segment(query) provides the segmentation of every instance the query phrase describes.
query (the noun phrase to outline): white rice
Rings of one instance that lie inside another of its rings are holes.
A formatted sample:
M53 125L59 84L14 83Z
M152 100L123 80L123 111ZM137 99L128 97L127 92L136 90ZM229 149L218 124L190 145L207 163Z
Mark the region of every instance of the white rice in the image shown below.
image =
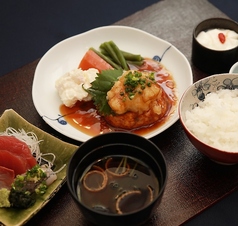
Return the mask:
M207 95L204 101L199 102L199 106L189 111L188 109L185 113L185 123L188 129L199 139L203 142L209 145L222 150L232 152L238 152L238 89L232 90L228 90L224 89Z

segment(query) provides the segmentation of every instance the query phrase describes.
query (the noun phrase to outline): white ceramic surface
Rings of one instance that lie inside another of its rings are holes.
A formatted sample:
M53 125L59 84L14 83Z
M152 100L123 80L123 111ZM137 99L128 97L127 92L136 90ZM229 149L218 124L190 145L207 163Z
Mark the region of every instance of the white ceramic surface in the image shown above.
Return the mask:
M140 54L144 57L148 57L152 58L155 56L163 57L161 63L169 70L172 72L178 91L178 100L180 100L181 96L188 86L193 83L192 71L189 63L185 56L175 47L170 43L143 31L135 28L123 26L103 26L78 35L69 38L57 44L47 51L38 64L35 73L33 82L32 93L33 100L35 107L39 114L52 128L66 136L83 142L92 137L83 133L68 124L58 123L64 118L61 118L59 108L62 103L57 93L55 86L55 81L64 74L78 67L80 61L87 50L91 47L98 49L101 43L112 40L118 45L120 49L137 54ZM144 135L145 138L150 138L164 131L176 122L179 118L177 109L166 123L156 130Z
M236 62L231 68L229 72L230 73L238 73L238 62Z

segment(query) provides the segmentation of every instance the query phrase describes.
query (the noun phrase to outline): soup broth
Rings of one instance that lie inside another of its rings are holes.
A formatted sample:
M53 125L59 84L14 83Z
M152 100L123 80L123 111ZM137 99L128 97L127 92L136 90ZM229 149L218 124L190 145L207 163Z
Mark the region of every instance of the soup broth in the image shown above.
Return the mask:
M95 210L113 214L124 214L136 211L148 205L156 198L159 192L159 183L153 171L145 164L140 160L127 156L108 156L93 163L86 169L79 180L77 188L78 199L86 206Z

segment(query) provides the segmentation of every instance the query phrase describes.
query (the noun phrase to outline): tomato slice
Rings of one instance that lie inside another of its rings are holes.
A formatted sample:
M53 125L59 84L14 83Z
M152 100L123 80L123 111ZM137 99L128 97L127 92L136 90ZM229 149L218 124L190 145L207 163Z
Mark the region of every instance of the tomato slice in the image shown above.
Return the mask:
M80 63L78 68L81 68L83 70L87 70L91 68L93 68L97 69L101 72L103 70L112 69L113 67L103 59L94 52L93 50L89 49L85 54Z

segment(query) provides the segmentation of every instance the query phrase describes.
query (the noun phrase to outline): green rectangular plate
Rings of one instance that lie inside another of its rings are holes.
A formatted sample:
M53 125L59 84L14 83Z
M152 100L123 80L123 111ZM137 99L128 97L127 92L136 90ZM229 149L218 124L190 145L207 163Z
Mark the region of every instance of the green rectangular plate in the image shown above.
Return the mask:
M5 131L7 127L12 127L16 129L16 130L23 129L27 132L33 132L37 135L38 139L43 141L40 144L40 149L42 153L54 153L56 157L54 170L60 169L63 165L68 163L75 150L79 147L74 145L64 142L45 132L36 127L28 122L13 110L10 109L5 111L0 118L0 130L1 132ZM39 198L33 206L27 209L1 208L0 209L0 225L14 226L23 225L41 209L47 204L66 181L66 175L67 165L63 170L57 173L57 180L52 184L48 187L46 194Z

